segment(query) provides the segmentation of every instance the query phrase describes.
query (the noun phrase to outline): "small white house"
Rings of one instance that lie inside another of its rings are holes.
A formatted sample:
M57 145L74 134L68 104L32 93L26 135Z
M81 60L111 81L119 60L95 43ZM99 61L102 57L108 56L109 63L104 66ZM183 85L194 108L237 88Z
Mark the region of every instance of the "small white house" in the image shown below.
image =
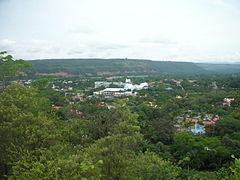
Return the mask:
M103 95L109 96L116 95L114 96L124 95L124 91L126 91L122 88L107 88L105 89L101 91L100 90L100 94L105 94Z
M131 79L126 79L125 81L126 83L130 83L131 85Z

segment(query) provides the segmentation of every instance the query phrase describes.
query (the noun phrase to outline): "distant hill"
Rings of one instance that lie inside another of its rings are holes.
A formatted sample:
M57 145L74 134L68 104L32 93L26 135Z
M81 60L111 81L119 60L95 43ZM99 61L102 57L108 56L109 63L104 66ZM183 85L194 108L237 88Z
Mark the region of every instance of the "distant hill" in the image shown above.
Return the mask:
M44 60L35 60L31 61L33 65L32 68L34 74L43 75L58 73L57 76L60 73L66 76L77 75L105 75L128 74L195 74L208 73L208 71L202 67L190 62L182 62L160 61L143 60L131 59L46 59Z
M236 63L232 64L212 64L202 63L198 63L195 65L199 66L199 67L211 72L216 73L223 74L236 73L240 73L240 64Z

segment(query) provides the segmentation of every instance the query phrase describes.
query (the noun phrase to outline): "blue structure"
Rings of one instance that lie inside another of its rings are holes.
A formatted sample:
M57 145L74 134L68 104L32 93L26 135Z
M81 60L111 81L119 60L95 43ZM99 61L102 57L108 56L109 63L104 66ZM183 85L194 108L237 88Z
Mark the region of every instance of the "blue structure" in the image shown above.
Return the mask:
M174 89L170 87L164 89L170 91Z
M205 133L205 129L204 126L197 124L194 125L196 126L193 126L190 130L192 133L196 135L197 134L204 134Z

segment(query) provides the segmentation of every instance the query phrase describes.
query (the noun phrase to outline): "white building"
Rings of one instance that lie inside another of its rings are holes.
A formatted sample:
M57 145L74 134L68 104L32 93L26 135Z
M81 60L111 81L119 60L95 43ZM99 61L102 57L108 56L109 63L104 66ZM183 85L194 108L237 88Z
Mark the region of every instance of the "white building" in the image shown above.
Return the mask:
M141 83L140 85L126 84L125 83L124 89L127 90L132 90L130 91L136 90L140 90L149 88L148 87L148 83L144 82L146 83Z
M95 88L102 87L100 86L108 87L105 89L98 92L94 92L93 95L98 96L98 95L113 96L120 96L124 95L129 96L134 96L138 93L132 91L137 90L147 89L148 87L148 83L142 83L139 85L134 85L132 84L130 79L126 79L126 83L120 82L95 82ZM121 87L122 86L124 88L108 88L111 84L113 84Z
M126 79L125 81L126 83L130 83L131 85L131 79Z
M95 81L94 88L98 88L102 86L107 87L109 87L111 83L112 82L96 82Z
M107 88L108 87L111 85L115 85L121 87L122 85L122 87L126 84L122 82L109 82L103 81L101 82L95 82L94 87L94 88L98 88L102 86Z
M101 95L108 96L124 96L122 95L129 96L134 96L138 93L130 91L127 91L123 88L107 88L98 92L93 92L93 95L97 96Z

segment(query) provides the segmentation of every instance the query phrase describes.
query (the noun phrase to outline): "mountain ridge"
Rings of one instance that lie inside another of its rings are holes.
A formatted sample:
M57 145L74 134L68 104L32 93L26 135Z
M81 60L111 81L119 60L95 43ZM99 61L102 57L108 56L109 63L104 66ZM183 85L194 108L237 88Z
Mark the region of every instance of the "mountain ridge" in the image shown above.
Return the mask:
M121 74L185 74L208 73L208 71L190 62L184 62L162 61L156 61L144 59L123 59L119 58L111 59L105 59L97 58L85 59L81 58L77 59L51 59L33 60L29 61L33 63L33 73L58 73L62 72L75 75L85 75L90 72L93 75Z
M88 75L92 76L95 75L99 76L106 75L116 75L145 74L143 75L150 74L207 74L215 74L240 73L240 64L219 64L186 62L172 61L159 61L144 59L111 58L109 59L97 58L63 58L65 59L58 58L55 59L41 59L31 60L33 73L36 75L52 75L62 73L68 76Z

